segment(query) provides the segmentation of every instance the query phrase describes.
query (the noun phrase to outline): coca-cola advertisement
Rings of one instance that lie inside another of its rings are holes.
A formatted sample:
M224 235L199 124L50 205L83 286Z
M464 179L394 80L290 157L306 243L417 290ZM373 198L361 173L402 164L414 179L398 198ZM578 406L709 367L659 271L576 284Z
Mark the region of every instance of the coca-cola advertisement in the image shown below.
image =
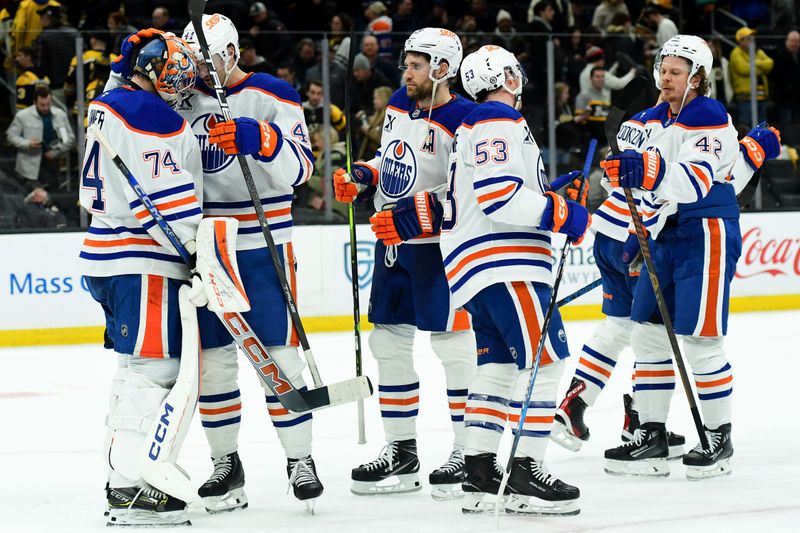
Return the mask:
M743 215L740 221L742 240L742 253L737 265L736 277L732 285L732 296L791 294L800 294L800 213L761 213Z

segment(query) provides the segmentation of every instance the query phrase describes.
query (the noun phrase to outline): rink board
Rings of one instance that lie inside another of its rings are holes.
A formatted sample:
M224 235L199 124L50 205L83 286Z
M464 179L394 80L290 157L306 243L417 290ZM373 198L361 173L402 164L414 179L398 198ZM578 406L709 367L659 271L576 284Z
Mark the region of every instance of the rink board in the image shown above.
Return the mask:
M3 259L0 263L0 346L18 346L101 342L103 318L100 307L93 301L82 281L78 252L84 233L1 235L0 240ZM741 220L743 247L732 292L731 308L732 312L800 309L800 213L778 213L743 214ZM293 241L298 263L298 303L305 327L309 332L344 331L352 328L352 309L349 232L346 226L300 226L293 229ZM589 234L582 244L570 250L560 291L561 298L588 284L599 276L592 256L593 238ZM358 226L357 258L362 315L366 313L375 262L384 259L374 257L374 238L368 226ZM600 318L601 291L596 289L561 310L567 320ZM365 315L362 321L365 330L369 327Z

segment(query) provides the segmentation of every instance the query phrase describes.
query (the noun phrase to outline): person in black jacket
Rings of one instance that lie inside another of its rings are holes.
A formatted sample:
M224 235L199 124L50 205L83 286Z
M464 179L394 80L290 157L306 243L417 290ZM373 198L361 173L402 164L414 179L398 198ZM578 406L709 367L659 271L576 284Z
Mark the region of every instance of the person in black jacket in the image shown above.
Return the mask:
M792 124L800 124L800 100L797 96L800 92L800 32L792 30L787 35L784 48L775 56L770 85L774 89L775 117L778 124L782 127Z
M38 49L39 69L42 75L48 77L50 81L50 87L53 98L53 103L66 111L66 102L63 88L68 72L71 59L75 56L76 42L80 35L76 29L70 26L62 26L61 19L61 10L59 6L48 5L39 11L43 29L37 41Z

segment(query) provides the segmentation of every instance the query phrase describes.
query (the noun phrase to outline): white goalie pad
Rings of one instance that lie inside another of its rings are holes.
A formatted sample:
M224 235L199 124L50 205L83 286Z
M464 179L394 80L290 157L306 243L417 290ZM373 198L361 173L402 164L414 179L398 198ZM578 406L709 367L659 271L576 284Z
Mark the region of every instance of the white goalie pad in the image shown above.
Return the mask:
M204 219L200 222L196 238L197 248L197 260L196 269L202 279L203 288L208 301L208 310L216 312L245 312L250 310L250 305L240 277L236 257L236 241L239 221L233 218L220 217L218 218ZM196 298L191 301L197 305Z

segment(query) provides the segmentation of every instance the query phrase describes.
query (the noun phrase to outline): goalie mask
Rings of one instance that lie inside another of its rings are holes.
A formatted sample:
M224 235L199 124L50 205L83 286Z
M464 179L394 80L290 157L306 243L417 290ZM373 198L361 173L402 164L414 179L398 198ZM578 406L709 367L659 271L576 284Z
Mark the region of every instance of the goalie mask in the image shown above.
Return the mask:
M462 84L470 96L476 100L497 89L502 88L514 96L519 103L523 86L527 83L528 79L522 67L514 55L501 47L492 45L485 45L465 58L462 66L461 73ZM518 79L518 85L512 89L507 82Z
M191 52L184 41L176 37L160 35L140 49L134 64L133 72L145 77L151 81L160 97L172 106L193 88L196 77L196 67Z
M219 80L223 85L230 73L236 66L240 57L239 35L232 21L226 16L216 13L210 15L204 14L202 18L203 31L209 48L208 52L213 61L215 56L219 56L222 61L222 68L225 74L225 79ZM194 54L198 62L204 62L193 24L190 22L185 28L182 36ZM231 58L233 58L232 66L228 67ZM228 52L232 45L233 53Z

